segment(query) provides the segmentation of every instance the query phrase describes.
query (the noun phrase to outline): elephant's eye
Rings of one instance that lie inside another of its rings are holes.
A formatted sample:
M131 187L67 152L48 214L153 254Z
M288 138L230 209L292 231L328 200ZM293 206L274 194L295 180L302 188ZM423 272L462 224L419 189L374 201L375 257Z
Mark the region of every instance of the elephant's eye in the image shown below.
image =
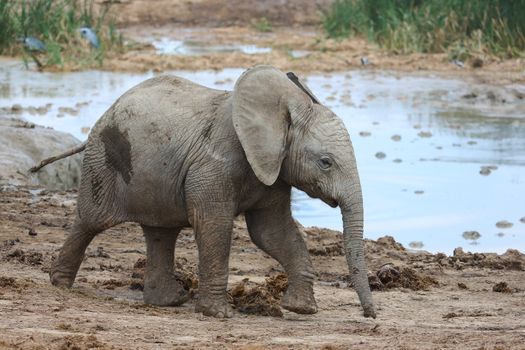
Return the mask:
M318 163L320 168L324 170L327 170L331 168L333 164L332 160L328 157L326 156L322 156L319 160L319 162Z

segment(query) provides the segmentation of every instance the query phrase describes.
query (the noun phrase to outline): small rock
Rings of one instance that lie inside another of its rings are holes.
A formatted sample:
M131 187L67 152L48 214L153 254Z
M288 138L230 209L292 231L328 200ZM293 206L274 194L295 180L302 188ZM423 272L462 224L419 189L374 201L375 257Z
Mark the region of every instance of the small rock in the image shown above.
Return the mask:
M472 99L477 98L478 95L476 93L472 92L467 94L466 94L462 96L462 98L467 99Z
M471 140L466 143L469 145L476 145L477 143L477 141L475 141Z
M402 159L397 158L392 161L395 163L401 163L402 161Z
M520 220L521 223L525 223L525 217L522 217Z
M466 286L467 285L461 282L457 282L459 283L457 284L460 289L468 289L468 287Z
M412 127L415 129L421 129L421 125L420 124L416 124Z
M417 195L425 194L424 193L424 191L422 190L417 190L413 192Z
M37 232L32 228L30 228L28 232L29 235L32 236L37 236Z
M15 113L21 112L23 108L22 107L20 104L13 104L11 108L12 113L13 112L17 112Z
M513 223L510 222L506 220L501 220L496 223L496 227L501 229L510 228L513 226Z
M397 142L401 140L402 138L401 136L396 134L396 135L391 136L391 140L395 141Z
M360 60L361 64L364 65L369 65L370 63L368 58L366 57L362 57Z
M487 176L491 174L491 170L487 167L484 167L482 166L479 172L482 175Z
M457 317L459 317L459 315L453 312L449 313L448 313L444 315L443 316L444 319L449 319Z
M486 96L490 101L495 102L497 100L497 96L496 95L493 91L488 91L490 92L487 92Z
M481 236L481 234L477 231L464 231L462 235L464 239L469 240L476 240L480 238ZM457 248L455 249L459 249L461 248Z
M379 159L384 159L386 158L386 154L383 152L377 152L375 155L376 158Z
M502 232L500 232L496 234L498 237L503 237L505 234Z
M423 242L419 241L413 241L409 243L409 246L414 249L422 249L424 245Z
M432 137L432 133L430 132L428 132L422 131L418 133L418 136L424 138L428 138Z
M371 132L366 131L363 131L359 132L359 135L362 137L366 137L371 136Z

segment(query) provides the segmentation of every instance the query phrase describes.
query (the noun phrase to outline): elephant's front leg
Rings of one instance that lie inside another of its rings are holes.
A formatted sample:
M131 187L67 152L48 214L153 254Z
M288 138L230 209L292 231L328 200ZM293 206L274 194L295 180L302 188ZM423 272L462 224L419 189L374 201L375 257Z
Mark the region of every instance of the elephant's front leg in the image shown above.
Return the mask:
M245 213L248 230L253 241L258 247L275 259L283 266L288 276L288 287L281 303L282 307L291 311L302 314L312 314L317 312L317 307L313 291L313 281L315 277L314 271L306 245L291 215L289 195L284 194L272 205L266 208L254 210Z
M142 226L146 240L147 248L147 259L144 280L144 303L163 306L177 306L182 304L189 299L189 295L180 282L176 278L174 274L174 252L176 240L181 228L175 228L171 229Z
M228 318L233 316L233 310L226 298L226 291L228 279L228 268L232 229L233 225L233 204L221 202L217 203L209 202L204 205L194 208L191 218L199 253L199 294L195 309L195 312L201 312L207 316L212 316L220 318Z

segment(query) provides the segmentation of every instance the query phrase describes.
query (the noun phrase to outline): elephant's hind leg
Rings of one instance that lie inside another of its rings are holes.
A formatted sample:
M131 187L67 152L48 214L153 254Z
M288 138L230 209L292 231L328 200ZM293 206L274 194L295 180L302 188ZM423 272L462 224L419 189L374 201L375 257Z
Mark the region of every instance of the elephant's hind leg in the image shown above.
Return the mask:
M178 306L189 300L189 293L176 278L174 274L174 253L176 241L181 228L158 228L146 226L142 226L146 240L147 246L147 257L144 286L144 293L143 297L145 303L162 306Z
M68 236L61 249L59 256L55 262L54 262L50 272L50 280L53 285L61 287L70 288L73 284L82 261L87 247L96 235L108 227L103 227L95 228L82 222L82 220L77 218Z

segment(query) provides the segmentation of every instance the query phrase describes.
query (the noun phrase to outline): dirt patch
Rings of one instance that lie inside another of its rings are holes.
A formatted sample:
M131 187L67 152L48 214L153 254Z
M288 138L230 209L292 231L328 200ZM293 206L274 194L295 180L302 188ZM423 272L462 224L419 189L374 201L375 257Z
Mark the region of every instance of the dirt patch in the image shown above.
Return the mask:
M502 255L459 253L451 256L409 251L390 237L365 241L367 264L382 288L372 294L378 307L378 319L364 319L357 295L351 287L345 255L325 247L342 247L341 232L316 228L302 228L318 278L313 285L319 311L316 315L299 315L280 309L280 300L286 288L286 279L278 263L256 248L250 240L242 217L235 221L230 259L230 295L236 311L232 320L218 320L193 313L196 301L192 299L180 307L162 307L143 305L141 288L145 265L145 243L140 226L127 223L110 229L95 238L82 265L73 288L65 290L50 286L48 274L43 269L57 252L67 235L67 226L74 220L74 192L43 192L34 197L26 188L11 187L0 190L0 291L0 347L9 348L49 349L122 348L161 349L181 348L222 349L250 347L261 348L348 348L365 349L417 348L486 348L488 344L507 349L522 348L525 312L520 306L525 295L524 271L515 269L525 256L516 250ZM197 289L197 250L192 230L186 229L180 233L176 249L176 271L189 274L185 287ZM493 293L493 287L503 281L512 292ZM25 261L31 253L42 253L42 264ZM28 236L28 227L33 227L38 236ZM384 283L376 275L381 270ZM18 250L10 259L5 257Z
M314 1L290 0L285 1L277 0L267 0L263 2L254 0L157 0L153 2L146 0L113 1L111 12L116 18L118 24L123 25L142 23L154 23L158 25L168 23L174 23L194 26L243 25L251 26L254 20L264 18L273 26L294 26L315 25L320 22L319 11L329 5L333 0L318 0ZM100 3L108 3L104 0L101 0Z

